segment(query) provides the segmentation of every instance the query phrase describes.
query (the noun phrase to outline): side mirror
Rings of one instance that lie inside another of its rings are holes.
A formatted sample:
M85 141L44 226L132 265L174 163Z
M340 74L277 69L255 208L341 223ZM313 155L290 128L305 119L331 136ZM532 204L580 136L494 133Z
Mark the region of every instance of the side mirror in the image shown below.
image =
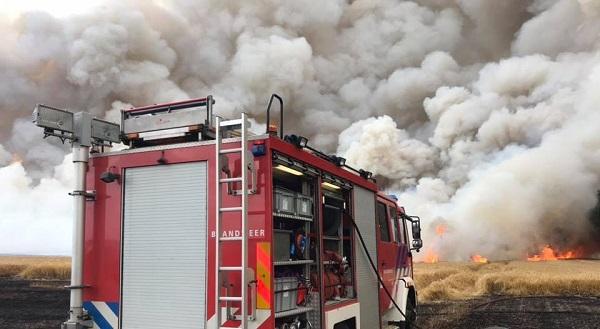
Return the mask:
M411 225L412 231L412 239L413 237L412 246L411 250L416 250L417 252L422 248L423 244L421 237L420 218L416 216L410 216Z
M418 253L423 246L423 243L421 239L413 239L412 243L412 247L411 250L416 250Z
M421 238L421 232L420 223L420 219L417 219L412 221L412 235L413 239L418 240L416 239L420 240Z

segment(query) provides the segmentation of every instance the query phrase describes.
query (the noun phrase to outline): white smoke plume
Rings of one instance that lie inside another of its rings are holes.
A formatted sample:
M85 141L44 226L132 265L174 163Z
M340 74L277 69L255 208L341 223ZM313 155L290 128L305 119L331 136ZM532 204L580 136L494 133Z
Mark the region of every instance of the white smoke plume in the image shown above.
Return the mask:
M0 218L0 253L32 254L53 255L68 253L69 249L69 243L70 231L69 227L72 211L72 201L66 194L72 190L72 169L71 156L66 156L61 164L55 167L50 174L35 184L19 161L0 168L0 178L2 182L0 204L1 213Z
M263 126L266 101L273 91L285 97L286 129L310 137L310 143L325 151L345 156L350 164L373 171L388 191L397 193L408 212L423 217L425 245L434 238L434 225L445 222L449 229L436 250L443 259L465 259L478 252L492 259L521 258L545 243L560 247L591 246L597 233L587 214L595 205L600 176L600 147L597 86L600 81L600 4L591 0L506 0L324 1L192 1L188 0L106 1L81 13L61 16L42 11L24 11L0 16L0 116L0 174L7 177L0 186L3 203L0 209L0 253L17 252L31 253L44 252L28 240L7 239L15 232L31 232L51 221L59 238L50 252L69 252L69 208L54 197L68 187L63 160L67 148L52 140L41 140L40 131L27 121L36 102L85 111L116 121L120 108L212 95L217 99L216 112L229 117L241 111L249 112ZM52 196L32 207L14 208L20 202L43 198L45 192Z

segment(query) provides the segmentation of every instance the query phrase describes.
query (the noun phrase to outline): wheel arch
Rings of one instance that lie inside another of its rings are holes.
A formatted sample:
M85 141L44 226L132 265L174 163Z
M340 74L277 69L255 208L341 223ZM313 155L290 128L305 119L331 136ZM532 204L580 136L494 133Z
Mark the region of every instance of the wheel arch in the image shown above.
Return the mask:
M395 297L394 299L397 304L400 308L402 312L402 315L393 305L383 314L381 319L383 324L389 321L396 322L402 322L406 320L405 316L403 314L406 314L407 308L407 304L410 298L414 303L415 308L417 304L417 292L414 280L409 276L398 278L397 284L394 291L392 291Z

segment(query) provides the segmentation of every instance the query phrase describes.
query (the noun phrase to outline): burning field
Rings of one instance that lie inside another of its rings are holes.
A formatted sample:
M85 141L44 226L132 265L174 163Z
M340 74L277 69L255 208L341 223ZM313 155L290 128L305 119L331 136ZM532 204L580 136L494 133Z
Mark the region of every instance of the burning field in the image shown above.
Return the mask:
M477 252L462 252L457 255L450 256L448 248L457 239L449 229L448 225L444 223L439 223L434 225L430 230L434 233L424 248L424 253L416 255L417 261L428 263L437 263L441 261L458 261L469 260L475 263L487 263L491 260L504 260L508 259L517 260L526 260L531 262L589 258L598 258L600 249L597 242L559 248L549 244L546 244L530 247L529 252L523 251L516 253L512 250L513 257L503 258L498 259L498 255L502 253L495 248L490 252L491 256L496 258L488 258L488 254L482 255ZM471 245L470 250L478 249ZM510 249L510 246L505 246L505 249Z
M562 250L547 244L528 254L523 254L520 259L507 261L492 261L485 255L474 253L469 256L471 262L447 262L438 250L446 238L448 227L439 223L435 228L435 236L431 242L417 258L423 260L415 265L415 278L419 291L419 300L427 302L464 299L489 296L600 296L600 260L584 259L591 256L583 247Z
M515 261L493 262L455 262L419 263L415 264L415 278L419 291L419 301L424 302L466 299L470 298L488 296L600 296L600 260L571 259L552 261Z

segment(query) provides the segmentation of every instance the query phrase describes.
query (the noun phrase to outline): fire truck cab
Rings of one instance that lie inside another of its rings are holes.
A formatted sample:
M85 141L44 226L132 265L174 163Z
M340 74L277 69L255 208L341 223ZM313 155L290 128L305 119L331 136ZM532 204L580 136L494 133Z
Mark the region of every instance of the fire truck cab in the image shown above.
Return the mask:
M416 317L417 293L412 277L412 251L422 246L418 217L409 217L394 198L379 192L370 172L348 166L343 158L327 155L311 147L306 138L295 135L283 136L281 124L278 133L271 128L264 134L252 134L246 114L239 119L226 121L212 114L213 98L201 99L122 110L121 138L128 148L116 151L93 150L87 169L86 188L93 192L85 207L83 270L83 306L96 328L148 329L161 328L215 329L219 328L326 329L409 327ZM283 105L281 101L280 121L283 117Z

